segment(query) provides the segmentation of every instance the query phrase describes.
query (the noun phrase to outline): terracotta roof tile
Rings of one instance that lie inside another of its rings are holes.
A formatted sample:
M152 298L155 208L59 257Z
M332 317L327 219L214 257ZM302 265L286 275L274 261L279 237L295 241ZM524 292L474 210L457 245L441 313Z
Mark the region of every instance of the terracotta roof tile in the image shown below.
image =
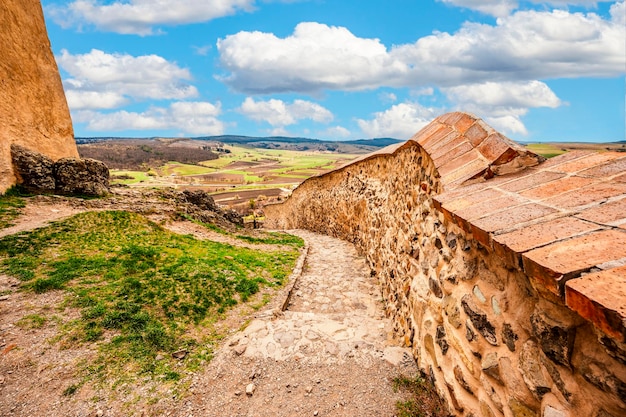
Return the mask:
M608 163L590 168L589 168L578 173L582 176L587 176L605 178L624 173L626 172L626 156L618 159L612 160Z
M512 232L495 236L494 241L509 248L510 250L521 253L533 249L555 242L600 229L599 225L587 222L571 217L564 217L521 228Z
M619 200L605 203L588 209L581 212L576 216L582 219L606 225L616 225L626 223L626 197Z
M522 192L520 194L529 198L541 200L559 195L572 190L577 190L590 184L595 183L593 179L586 178L575 176L568 176L570 177L561 178Z
M520 178L502 185L499 187L502 189L513 192L518 191L522 191L533 188L538 186L564 177L567 174L548 171L532 171Z
M583 208L588 205L594 203L598 204L603 202L612 197L626 195L626 184L622 183L608 182L593 183L585 187L581 188L544 200L545 203L567 209Z
M592 168L594 168L601 164L620 157L623 157L623 154L612 152L604 152L602 153L592 152L578 159L555 166L551 169L560 172L573 173Z
M579 314L593 323L605 333L625 343L626 339L626 323L624 319L626 312L626 266L620 267L586 275L580 278L569 281L566 285L565 296L566 305Z
M597 265L626 257L626 232L619 230L602 230L567 240L561 241L527 252L522 255L525 270L531 276L543 282L547 289L559 295L563 279L568 279Z

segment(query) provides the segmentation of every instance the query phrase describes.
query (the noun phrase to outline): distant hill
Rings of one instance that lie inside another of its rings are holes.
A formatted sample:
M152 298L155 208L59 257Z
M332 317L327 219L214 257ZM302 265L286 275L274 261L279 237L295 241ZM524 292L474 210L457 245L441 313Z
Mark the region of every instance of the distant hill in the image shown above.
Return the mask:
M330 141L309 138L276 136L264 137L254 137L234 135L220 135L218 136L207 136L188 138L166 138L162 137L140 138L108 137L77 137L75 142L79 145L85 145L106 142L127 142L135 144L139 141L149 141L154 143L155 141L172 142L188 141L192 142L199 141L206 142L210 145L222 144L248 146L256 148L304 151L316 151L357 154L368 153L389 145L403 141L397 139L389 138L361 139L356 140Z

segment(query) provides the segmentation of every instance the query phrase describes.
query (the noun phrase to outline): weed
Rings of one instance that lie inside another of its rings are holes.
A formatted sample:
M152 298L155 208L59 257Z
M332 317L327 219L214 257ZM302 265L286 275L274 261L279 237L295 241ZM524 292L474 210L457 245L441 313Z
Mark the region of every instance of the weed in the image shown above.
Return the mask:
M35 329L42 328L48 320L46 318L37 314L32 314L23 317L16 323L19 327L27 329Z
M69 386L63 391L63 395L66 396L71 396L75 394L79 388L79 386L75 384L73 384Z
M393 387L394 391L402 390L409 392L411 399L404 401L397 401L396 406L398 417L443 417L448 415L445 411L444 402L438 394L433 384L419 375L412 378L401 376L393 378Z

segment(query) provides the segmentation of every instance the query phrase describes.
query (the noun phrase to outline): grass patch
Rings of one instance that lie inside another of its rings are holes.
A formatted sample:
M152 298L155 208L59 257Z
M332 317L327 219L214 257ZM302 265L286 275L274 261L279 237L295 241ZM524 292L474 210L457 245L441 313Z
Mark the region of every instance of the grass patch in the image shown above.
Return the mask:
M552 144L546 143L533 143L526 145L528 149L546 158L551 158L562 154L568 151Z
M279 232L261 232L259 236L241 235L241 234L234 236L238 239L251 243L261 244L282 245L290 245L295 247L300 248L304 246L304 241L300 238L296 236L285 233Z
M181 217L187 220L202 226L212 231L254 244L259 244L280 245L291 246L298 249L304 247L304 240L297 236L281 232L272 232L258 231L253 235L235 234L225 230L216 225L198 221L186 214L181 214ZM257 220L261 220L265 218L257 218Z
M14 187L10 189L4 194L0 196L0 229L4 229L13 225L12 221L20 215L21 209L25 207L25 203L24 198L22 198L20 190Z
M207 166L200 165L184 164L177 162L171 161L159 168L161 175L166 176L173 174L177 176L198 175L206 174L214 172L215 170Z
M71 396L75 394L79 388L79 385L75 384L73 384L69 386L63 391L63 396Z
M111 169L110 172L111 179L111 183L116 184L133 184L148 181L151 176L148 172L142 171L137 171L117 170Z
M291 271L299 254L296 249L268 252L258 251L174 234L137 214L120 211L83 213L46 227L0 239L0 272L16 276L23 281L24 290L40 293L52 290L62 290L68 293L69 305L81 309L81 318L67 323L59 340L63 347L70 348L85 343L98 343L100 358L84 366L84 376L108 383L144 375L174 382L186 371L196 369L211 358L211 347L218 336L212 333L212 325L232 306L248 300L264 286L280 286ZM174 359L171 354L181 348L189 352L184 360ZM38 325L40 318L24 318L24 325Z
M37 314L32 314L23 317L16 323L18 327L25 329L36 329L41 328L47 323L47 318Z
M447 417L448 415L445 411L444 403L437 393L433 385L422 377L418 376L411 378L404 376L399 376L393 379L393 385L394 391L402 390L408 392L411 398L405 401L397 401L396 408L398 417Z

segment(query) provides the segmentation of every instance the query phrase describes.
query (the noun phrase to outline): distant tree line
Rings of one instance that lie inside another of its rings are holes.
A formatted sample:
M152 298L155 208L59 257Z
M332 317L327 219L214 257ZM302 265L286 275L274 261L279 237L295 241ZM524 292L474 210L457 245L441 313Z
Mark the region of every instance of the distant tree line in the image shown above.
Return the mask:
M204 147L168 146L169 145L156 142L140 144L132 144L104 142L90 144L78 145L79 154L83 158L91 158L99 160L105 163L110 169L135 170L142 170L152 167L160 166L169 161L175 161L187 164L196 164L202 161L217 159L219 155Z

